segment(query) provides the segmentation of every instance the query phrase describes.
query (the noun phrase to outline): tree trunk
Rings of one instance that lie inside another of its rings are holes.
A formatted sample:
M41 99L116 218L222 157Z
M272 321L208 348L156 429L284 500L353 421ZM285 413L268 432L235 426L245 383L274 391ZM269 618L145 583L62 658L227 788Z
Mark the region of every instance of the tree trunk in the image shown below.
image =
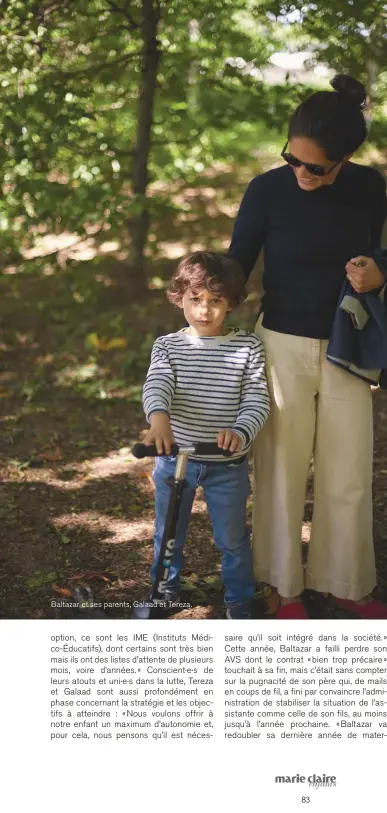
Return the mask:
M138 120L136 140L133 160L132 183L133 193L139 204L139 212L128 222L131 239L130 264L136 276L140 289L145 283L145 274L144 251L146 245L150 223L147 202L148 172L148 163L151 144L154 105L157 81L158 66L161 54L157 39L157 30L160 18L160 3L156 0L142 0L141 33L143 44L143 52L138 109Z

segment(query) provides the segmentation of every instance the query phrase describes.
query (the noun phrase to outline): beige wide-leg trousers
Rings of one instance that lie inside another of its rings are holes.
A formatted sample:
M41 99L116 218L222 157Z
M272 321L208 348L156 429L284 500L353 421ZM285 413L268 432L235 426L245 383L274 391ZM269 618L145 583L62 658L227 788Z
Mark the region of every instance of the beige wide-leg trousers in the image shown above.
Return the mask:
M277 588L280 595L287 597L296 596L306 588L332 593L336 597L357 600L370 593L376 584L375 562L372 532L372 466L373 446L372 393L368 384L329 362L325 358L328 341L283 334L263 328L260 318L256 326L256 332L263 342L266 351L267 373L271 399L271 413L267 422L258 435L254 450L253 550L255 578ZM314 457L314 509L306 575L304 579L301 555L301 533L308 474L312 453Z

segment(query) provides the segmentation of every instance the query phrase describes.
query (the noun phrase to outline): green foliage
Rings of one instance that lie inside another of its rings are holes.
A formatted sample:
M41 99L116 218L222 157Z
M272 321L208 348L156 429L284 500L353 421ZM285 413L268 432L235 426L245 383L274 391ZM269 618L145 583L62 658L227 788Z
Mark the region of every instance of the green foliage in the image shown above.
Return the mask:
M37 588L44 586L44 585L54 583L58 577L57 572L53 571L46 574L42 574L37 571L35 576L27 580L27 585L30 589Z
M145 197L131 194L136 134L138 98L144 57L143 25L145 4L136 1L117 4L108 0L65 0L60 4L47 0L37 6L35 0L7 3L0 17L0 150L1 180L4 194L0 207L0 228L3 234L2 247L8 250L33 241L33 230L43 225L49 231L71 230L82 234L86 224L106 224L115 231L125 229L130 218L137 218L148 204ZM148 166L150 183L182 179L190 181L215 161L244 155L256 119L264 116L268 98L259 91L258 85L226 61L242 59L263 65L272 49L266 29L256 25L250 34L239 15L246 10L243 0L198 0L194 7L183 0L154 3L153 7L161 6L157 41L161 54L152 130L152 143ZM168 195L155 189L150 200L152 218L168 201Z
M385 90L384 38L385 24L384 4L376 0L296 2L277 0L196 0L195 4L182 0L44 0L9 0L0 11L0 176L3 192L0 202L0 238L3 257L12 262L21 250L34 243L37 233L72 231L82 236L91 225L124 235L130 225L148 211L152 224L179 207L169 199L172 183L196 184L216 162L242 164L257 147L262 126L274 132L284 130L288 115L309 89L297 85L266 86L258 74L282 39L303 45L309 40L332 67L351 70L357 76L369 78L377 63L378 78L375 99ZM151 113L151 144L147 162L148 188L144 194L133 194L133 172L139 161L136 146L140 102L144 89L146 27L152 10L159 16L156 41L159 54L156 91Z
M317 59L323 60L332 68L340 72L347 72L364 82L375 101L381 102L380 91L380 82L387 72L386 55L387 7L384 0L320 0L309 2L298 0L289 3L284 0L267 0L267 10L288 27L290 20L301 29L302 34L310 37Z

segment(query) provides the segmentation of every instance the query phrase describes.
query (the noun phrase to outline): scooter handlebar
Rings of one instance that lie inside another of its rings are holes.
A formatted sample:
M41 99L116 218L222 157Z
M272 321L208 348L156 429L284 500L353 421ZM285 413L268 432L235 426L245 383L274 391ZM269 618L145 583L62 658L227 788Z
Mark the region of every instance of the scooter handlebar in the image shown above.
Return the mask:
M194 454L198 456L216 455L228 457L232 455L232 451L220 449L215 442L211 443L199 442L197 443L190 444L195 450ZM158 454L155 444L148 445L141 443L136 443L132 449L133 456L139 459L147 457L165 456L165 452ZM176 444L171 444L171 455L176 457L179 453L179 446Z

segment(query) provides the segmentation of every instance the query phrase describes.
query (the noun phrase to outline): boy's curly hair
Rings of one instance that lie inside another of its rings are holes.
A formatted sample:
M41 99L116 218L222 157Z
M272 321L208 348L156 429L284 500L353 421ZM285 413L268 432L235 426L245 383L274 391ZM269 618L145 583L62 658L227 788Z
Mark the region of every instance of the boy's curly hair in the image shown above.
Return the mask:
M181 260L171 280L167 293L168 298L174 305L180 305L186 290L197 291L205 287L213 293L226 298L230 302L230 307L234 308L244 300L247 295L244 276L242 269L236 261L224 254L204 251L197 251L186 256Z

